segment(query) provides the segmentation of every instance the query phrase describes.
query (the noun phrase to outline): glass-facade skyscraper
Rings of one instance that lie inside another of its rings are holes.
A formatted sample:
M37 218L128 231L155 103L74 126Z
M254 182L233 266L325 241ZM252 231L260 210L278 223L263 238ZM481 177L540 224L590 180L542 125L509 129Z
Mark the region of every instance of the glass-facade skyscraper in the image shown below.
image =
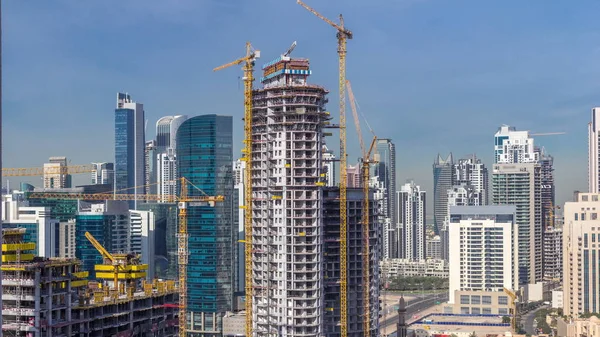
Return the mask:
M238 228L234 223L233 196L234 187L232 167L233 160L232 141L232 116L204 115L191 118L182 123L177 132L177 145L176 152L178 176L186 178L197 188L189 186L188 196L221 195L225 197L224 202L217 202L214 206L189 204L187 209L188 215L189 253L187 273L189 327L188 331L190 336L221 336L223 326L222 319L226 311L232 311L235 275L234 262L234 248L236 244Z
M399 255L399 249L397 239L399 230L395 227L397 222L397 216L395 208L396 202L396 157L395 144L389 139L378 139L376 144L379 157L379 163L375 165L375 169L372 174L377 177L383 188L384 192L383 199L382 212L383 219L381 219L383 224L385 233L384 237L387 242L384 242L384 256L388 258L397 258Z
M129 94L117 93L117 107L115 110L115 160L114 164L115 174L115 189L118 193L139 195L144 193L145 173L145 121L143 105L144 104L133 102ZM130 201L130 208L136 208L138 201Z

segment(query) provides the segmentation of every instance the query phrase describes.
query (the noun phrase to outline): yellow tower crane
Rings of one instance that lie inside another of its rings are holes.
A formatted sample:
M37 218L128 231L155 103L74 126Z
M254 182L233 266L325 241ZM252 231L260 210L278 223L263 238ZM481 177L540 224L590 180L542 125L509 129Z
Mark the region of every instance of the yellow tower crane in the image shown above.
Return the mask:
M115 295L125 293L125 283L129 286L137 279L141 279L146 277L146 273L148 268L148 264L141 264L139 256L132 253L126 254L111 254L97 241L91 233L85 231L85 236L104 258L105 262L104 264L95 265L96 274L96 278L101 279L113 279L113 288ZM119 279L123 279L124 283L119 287Z
M347 308L347 164L346 141L346 126L345 105L346 97L345 93L346 71L346 45L347 39L353 39L353 33L344 27L344 22L343 17L340 13L339 20L339 25L323 16L300 0L297 0L297 3L336 29L337 33L339 65L339 80L340 136L340 289L341 329L341 337L346 337L348 325Z
M187 308L187 268L189 251L188 250L187 213L187 204L191 202L196 202L206 203L211 206L216 202L222 202L225 196L188 196L188 184L201 191L184 177L178 179L180 184L180 195L171 197L166 201L171 202L178 202L179 214L178 249L179 275L179 335L182 337L187 337L187 328L186 324ZM76 193L55 193L33 192L28 194L28 198L35 199L39 199L43 198L47 199L82 200L127 200L150 201L160 201L164 200L164 196L160 195L146 194L112 194L115 192L94 194Z
M246 44L246 56L224 65L215 68L214 71L218 71L235 65L244 64L243 68L244 74L244 131L245 137L244 142L243 159L246 163L244 174L244 205L245 255L245 282L246 336L251 337L252 333L253 304L252 303L253 290L252 285L252 181L251 177L252 171L252 113L253 105L252 98L254 65L256 59L260 58L260 51L253 48L249 41Z
M378 162L371 157L378 137L374 136L372 141L368 150L366 150L362 135L358 113L357 111L355 98L352 90L350 81L347 79L346 84L351 107L362 153L362 169L364 202L362 212L362 256L363 262L362 267L363 279L362 283L363 291L363 303L364 309L363 316L363 328L365 337L370 337L370 247L369 232L370 222L369 216L370 208L369 191L370 165Z
M511 321L511 325L515 332L517 331L518 318L518 314L517 307L518 297L517 293L505 287L504 286L503 290L510 298L511 299L510 304L510 313L512 316Z

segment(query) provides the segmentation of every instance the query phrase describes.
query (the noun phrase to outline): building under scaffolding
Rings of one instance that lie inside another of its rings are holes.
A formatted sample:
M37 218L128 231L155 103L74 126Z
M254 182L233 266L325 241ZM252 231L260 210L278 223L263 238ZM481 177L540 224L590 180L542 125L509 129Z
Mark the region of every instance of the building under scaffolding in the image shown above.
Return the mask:
M49 259L34 256L35 243L24 242L25 228L2 230L2 285L3 289L2 328L4 336L42 337L49 336L57 337L78 336L82 337L111 336L125 337L136 336L175 336L178 332L177 323L178 299L174 281L156 281L152 283L128 279L119 272L118 279L128 282L130 288L118 284L117 288L124 290L124 293L100 284L88 282L88 271L81 271L81 263L76 259L54 258ZM114 266L98 265L100 269Z
M254 336L297 336L312 337L323 336L323 320L322 201L322 188L326 180L323 168L322 154L324 129L329 124L330 116L325 110L327 90L319 86L308 84L307 79L311 72L308 59L298 59L283 56L263 66L262 88L253 91L252 168L253 284L254 290L252 316Z

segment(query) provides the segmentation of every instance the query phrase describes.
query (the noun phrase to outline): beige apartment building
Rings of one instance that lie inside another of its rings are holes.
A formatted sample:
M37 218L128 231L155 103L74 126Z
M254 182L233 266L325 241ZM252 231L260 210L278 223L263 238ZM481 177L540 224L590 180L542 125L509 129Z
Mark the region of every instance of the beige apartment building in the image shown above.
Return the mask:
M575 201L565 203L564 211L565 222L563 230L563 289L564 293L563 304L563 311L565 315L575 318L584 313L591 312L600 312L600 284L599 280L600 274L600 221L597 216L600 211L600 194L590 193L580 193L575 196Z

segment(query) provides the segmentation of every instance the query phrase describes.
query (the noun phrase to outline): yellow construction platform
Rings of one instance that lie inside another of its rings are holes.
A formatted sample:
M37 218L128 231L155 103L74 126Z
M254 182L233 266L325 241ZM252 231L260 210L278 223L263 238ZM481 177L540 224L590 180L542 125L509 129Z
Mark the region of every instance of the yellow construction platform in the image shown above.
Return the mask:
M117 275L119 280L130 279L138 279L147 277L145 272L129 273L123 273L119 272ZM114 279L114 273L101 272L97 272L96 277L101 279L112 280Z
M17 255L2 255L2 262L17 262ZM34 254L20 254L20 261L32 261L34 257Z
M35 250L37 244L33 243L22 243L20 244L2 244L2 252L21 251Z
M117 267L120 273L121 272L130 272L141 271L145 271L149 268L147 264L143 264L141 265L137 265L119 266ZM108 271L113 272L115 267L115 266L111 265L103 264L101 265L95 265L95 270L98 271Z

